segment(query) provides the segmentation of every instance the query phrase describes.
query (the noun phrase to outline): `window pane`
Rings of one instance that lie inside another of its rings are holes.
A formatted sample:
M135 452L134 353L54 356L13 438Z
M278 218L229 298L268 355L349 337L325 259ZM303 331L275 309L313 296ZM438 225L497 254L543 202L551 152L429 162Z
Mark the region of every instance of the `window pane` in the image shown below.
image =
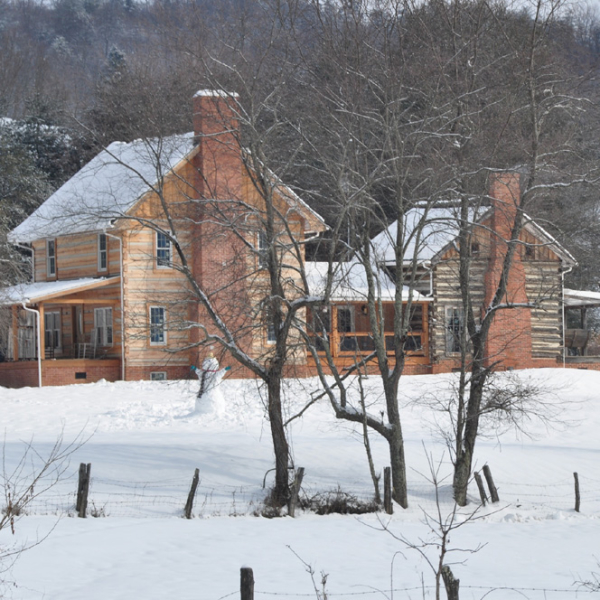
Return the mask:
M112 334L112 308L99 308L94 310L94 325L96 333L95 341L98 345L107 346L112 345L113 341Z
M98 264L99 270L107 270L107 238L105 234L99 234L98 239Z
M268 267L268 250L267 237L265 231L260 231L258 234L258 264L259 268L263 269Z
M170 241L167 236L163 233L157 232L157 253L156 258L158 266L169 266L171 259L171 245Z
M354 331L353 323L353 319L352 308L350 307L342 308L344 307L338 307L337 311L338 313L338 324L337 329L339 333L345 333Z
M165 318L165 309L162 307L151 307L150 311L151 329L150 333L151 343L165 343L165 338L164 326Z
M446 349L448 353L460 353L461 349L461 336L463 329L464 318L462 309L456 308L448 308L446 314Z
M46 245L47 253L47 275L55 275L56 271L56 261L55 254L56 256L55 247L55 240L48 240Z

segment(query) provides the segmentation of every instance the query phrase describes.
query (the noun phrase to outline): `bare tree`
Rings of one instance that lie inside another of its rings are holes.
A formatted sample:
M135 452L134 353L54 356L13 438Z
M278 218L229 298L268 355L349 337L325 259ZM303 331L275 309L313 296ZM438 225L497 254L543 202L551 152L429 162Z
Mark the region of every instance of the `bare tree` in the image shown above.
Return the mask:
M151 234L160 236L162 253L157 260L149 246L137 260L155 260L175 273L169 293L170 356L197 357L200 350L216 347L246 372L264 381L266 391L266 410L270 425L275 457L275 483L270 500L278 507L288 501L291 455L285 429L281 381L307 353L295 329L305 321L306 306L312 302L303 268L306 238L325 228L324 221L281 181L290 161L282 161L276 170L267 150L286 133L288 122L281 107L286 81L295 67L289 47L289 20L294 18L295 3L274 3L268 14L241 14L239 28L227 29L225 38L214 42L218 52L197 56L205 89L195 97L195 147L188 154L180 149L189 147L190 137L161 135L147 136L126 146L116 144L105 149L102 160L119 167L125 177L146 189L145 202L131 210L116 194L95 206L87 203L82 189L77 206L80 216L116 220L114 233L124 239ZM130 307L128 319L133 330L138 329L140 340L154 334L147 327L146 303L155 291L142 289ZM247 46L247 19L254 20L264 34L259 45ZM152 123L158 133L164 130L159 120ZM181 160L179 171L172 169ZM73 206L67 212L73 219ZM157 115L164 114L160 104ZM152 115L152 106L145 108Z
M583 98L575 96L556 51L562 2L540 0L532 4L531 13L514 14L499 5L492 9L487 3L432 3L431 7L439 13L441 27L437 34L447 40L448 55L438 54L439 58L447 61L447 79L442 89L450 99L448 107L454 115L451 128L454 150L448 148L443 161L451 177L453 197L457 199L457 267L464 324L458 327L461 370L457 409L454 488L457 503L462 506L467 502L467 489L488 377L506 357L519 331L514 325L551 294L556 294L559 283L550 281L536 298L526 297L523 267L519 260L528 244L522 233L529 222L526 211L535 198L554 188L563 188L586 179L586 175L566 166L565 158L576 151L571 143L578 124L571 117L584 106ZM489 262L485 276L485 295L481 299L475 283L482 275L476 271L484 264L478 254L483 229L489 237ZM491 204L493 209L491 229L482 222L481 211ZM508 172L511 164L519 163L523 176ZM509 328L501 315L510 310L513 327ZM493 26L497 42L490 46L487 33ZM503 82L503 89L490 87L491 77ZM494 138L494 145L482 145L483 137ZM491 189L489 196L480 192L488 184Z
M59 483L64 477L69 465L70 459L82 446L87 440L82 431L70 442L65 442L62 433L47 452L41 452L32 441L26 442L18 459L11 463L7 455L6 440L4 443L2 457L2 470L0 474L0 487L3 503L0 514L0 532L8 529L14 536L19 519L28 514L28 510L37 499ZM22 545L3 544L0 550L0 585L5 583L1 578L2 574L6 572L21 553L41 543L49 534Z

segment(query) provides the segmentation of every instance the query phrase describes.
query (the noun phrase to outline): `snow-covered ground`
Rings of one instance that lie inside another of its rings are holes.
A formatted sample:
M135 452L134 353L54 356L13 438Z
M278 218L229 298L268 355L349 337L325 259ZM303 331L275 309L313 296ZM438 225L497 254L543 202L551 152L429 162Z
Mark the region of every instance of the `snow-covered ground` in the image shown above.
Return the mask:
M408 546L437 541L436 533L425 524L425 514L436 515L437 508L427 460L431 457L440 470L440 507L443 517L451 513L450 462L440 430L446 426L444 414L434 412L430 405L448 394L453 375L406 377L402 385L403 422L408 466L409 510L396 509L394 515L328 516L301 513L295 518L270 519L253 516L265 493L261 484L272 482L272 450L259 387L252 381L227 380L222 383L222 399L199 413L193 412L198 381L105 383L39 389L0 390L4 430L4 469L10 474L30 442L40 455L47 454L60 435L66 444L79 437L87 440L74 454L58 485L37 497L17 524L15 536L7 528L0 533L2 547L31 543L49 534L40 544L24 552L6 574L5 595L17 599L74 600L170 600L239 598L239 568L246 565L254 569L256 599L317 597L303 561L313 566L317 581L326 573L329 599L434 598L433 574L419 551ZM532 417L521 423L522 432L491 423L476 449L477 468L489 463L502 501L477 512L476 518L451 534L448 562L461 582L461 599L561 598L590 597L577 583L600 571L600 373L560 369L519 372L518 377L540 388L541 409L551 422ZM338 488L366 500L372 493L362 440L352 426L336 421L324 399L289 427L295 465L306 467L303 490L308 496ZM99 518L80 519L73 516L79 462L92 463L90 508ZM298 410L318 386L315 380L291 381L286 389L289 415ZM199 467L201 480L191 521L180 518L195 468ZM376 415L381 398L380 379L367 379L368 398ZM384 443L371 435L377 469L389 464ZM574 511L573 472L579 472L582 497L580 514ZM476 508L476 487L471 485L472 502L465 514ZM435 545L424 550L435 560ZM27 461L25 475L36 467Z

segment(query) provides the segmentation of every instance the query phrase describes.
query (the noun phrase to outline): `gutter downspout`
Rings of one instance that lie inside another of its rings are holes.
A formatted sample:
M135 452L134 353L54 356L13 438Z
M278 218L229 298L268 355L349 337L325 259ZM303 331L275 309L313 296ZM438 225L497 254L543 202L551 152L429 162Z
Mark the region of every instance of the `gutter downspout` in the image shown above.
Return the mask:
M575 267L571 266L561 272L562 296L562 334L563 356L563 368L566 368L566 325L565 319L566 315L565 304L564 279L565 275L571 272Z
M24 301L22 301L22 306L24 310L34 313L36 316L37 331L36 332L37 344L38 366L38 387L43 387L42 376L42 360L41 356L42 352L41 345L41 320L40 313L38 310L26 307L27 300Z
M121 299L120 297L121 307L121 350L122 354L121 363L121 373L122 381L125 381L125 371L126 373L125 364L126 359L125 356L125 322L124 299L124 281L123 248L123 242L121 237L111 234L104 230L104 234L108 237L118 240L119 244L120 260L120 291Z

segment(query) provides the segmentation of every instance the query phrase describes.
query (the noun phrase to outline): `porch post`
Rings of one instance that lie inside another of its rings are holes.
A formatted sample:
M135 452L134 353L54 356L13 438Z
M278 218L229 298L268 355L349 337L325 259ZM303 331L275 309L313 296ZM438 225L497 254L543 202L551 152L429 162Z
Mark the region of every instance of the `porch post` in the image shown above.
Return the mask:
M337 305L333 304L331 306L331 340L332 344L331 353L334 358L338 356L339 344L338 319Z
M428 303L422 303L422 323L423 343L423 347L426 358L430 358L429 347L429 307Z
M587 331L587 308L582 306L581 311L581 325L585 335ZM582 357L587 355L587 340L581 350Z
M43 309L41 305L39 307L40 310L33 309L26 306L26 301L22 301L22 306L24 310L35 314L36 318L37 340L37 347L38 379L38 387L43 387L43 381L42 376L43 372L42 363L42 344L41 342L43 338L40 337L40 331L42 330L43 324L42 326L43 320L42 319Z
M19 354L18 331L18 309L17 305L12 305L12 342L13 354L12 358L14 362L19 360Z
M45 325L44 304L40 302L38 306L39 316L39 325L38 329L39 343L38 348L39 346L41 357L40 355L39 360L45 360L46 349L45 344Z

